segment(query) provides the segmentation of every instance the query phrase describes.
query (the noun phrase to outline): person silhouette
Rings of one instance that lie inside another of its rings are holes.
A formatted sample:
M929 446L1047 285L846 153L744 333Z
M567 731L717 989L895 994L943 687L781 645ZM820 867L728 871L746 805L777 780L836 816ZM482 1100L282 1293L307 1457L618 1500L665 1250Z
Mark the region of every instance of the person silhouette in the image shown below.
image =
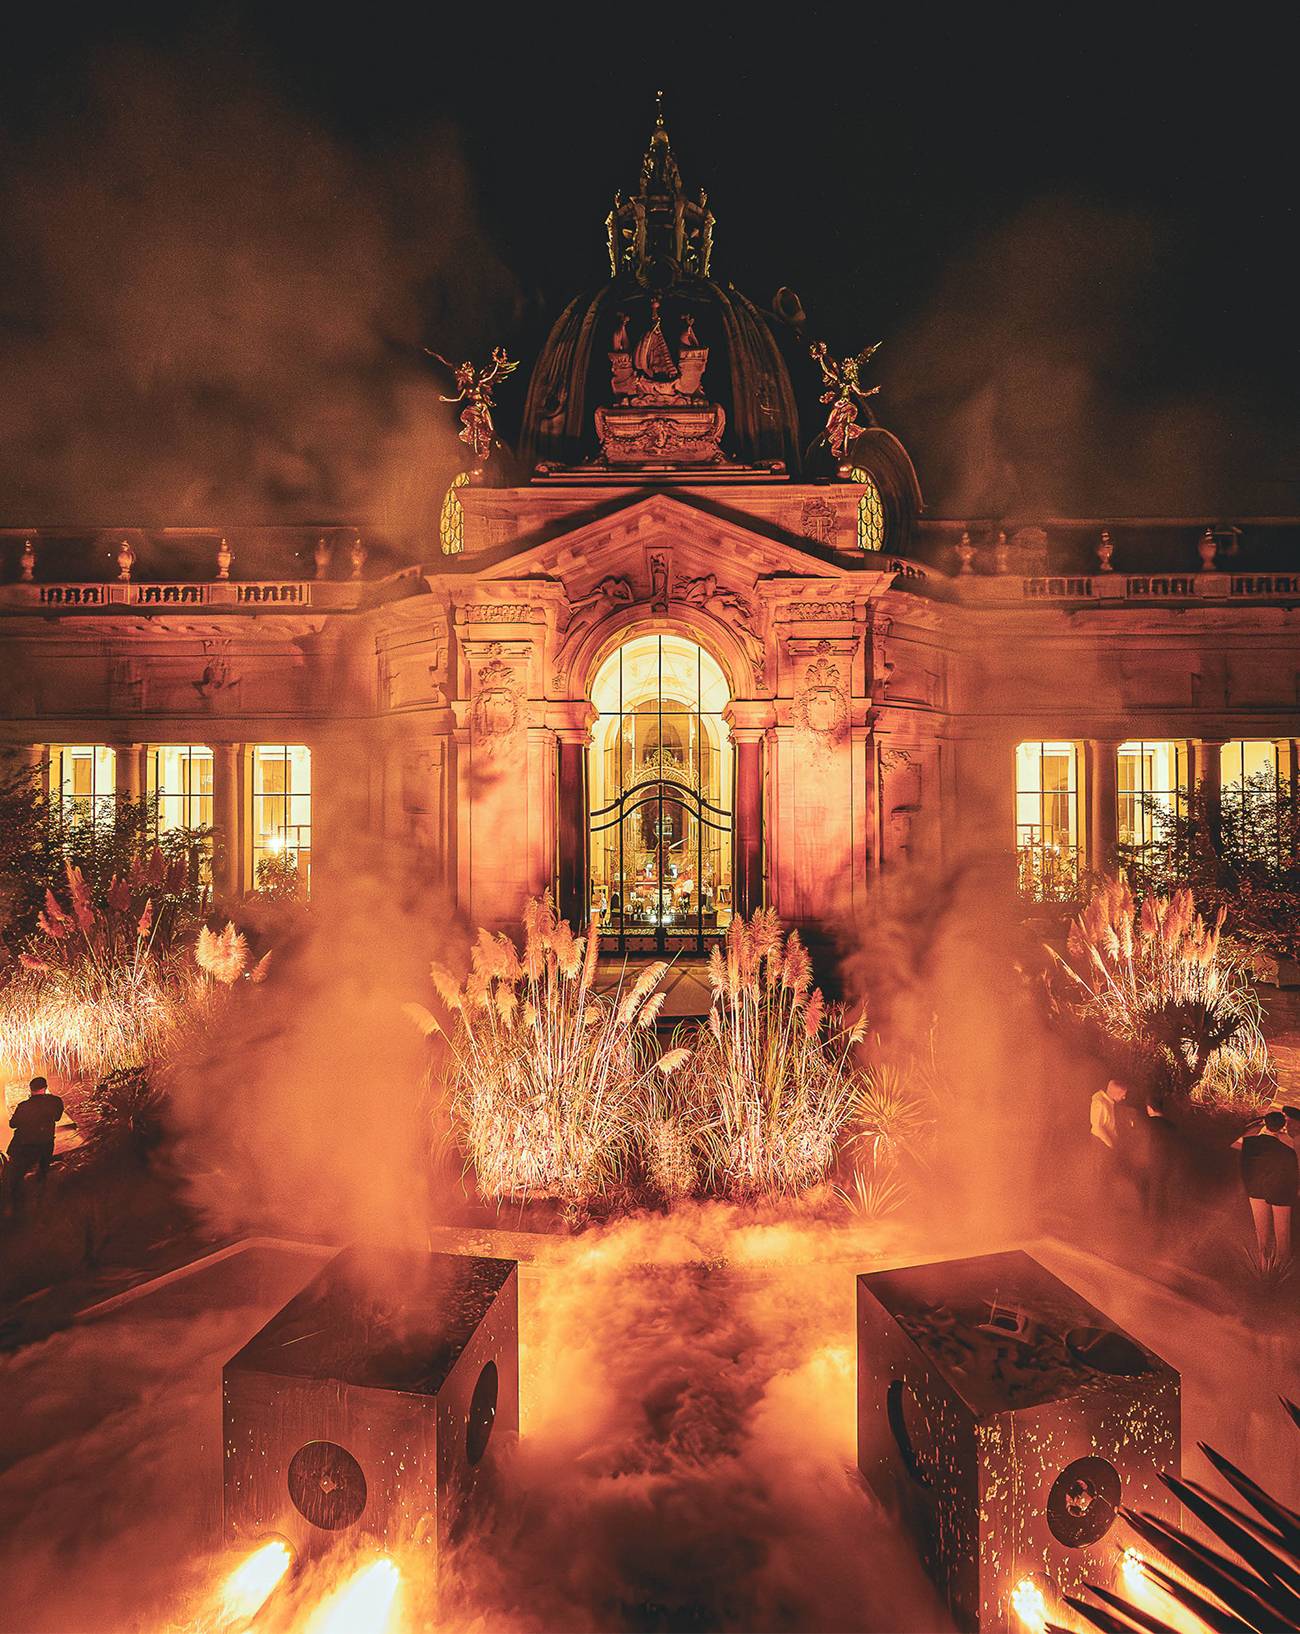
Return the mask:
M49 1092L47 1080L41 1075L30 1079L28 1097L16 1106L8 1124L15 1132L10 1142L6 1172L10 1202L15 1214L20 1213L23 1182L30 1169L36 1168L41 1186L45 1184L54 1152L55 1128L62 1118L65 1110L62 1098Z

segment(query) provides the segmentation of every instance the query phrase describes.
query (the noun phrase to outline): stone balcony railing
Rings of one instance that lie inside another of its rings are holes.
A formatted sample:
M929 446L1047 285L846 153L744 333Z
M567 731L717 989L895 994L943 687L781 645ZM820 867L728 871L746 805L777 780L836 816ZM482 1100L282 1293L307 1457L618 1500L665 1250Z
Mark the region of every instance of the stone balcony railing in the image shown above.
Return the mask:
M1247 602L1300 604L1300 572L1205 572L1126 574L1119 571L1027 576L1009 574L956 576L949 581L961 602L1003 606L1050 603L1089 603L1097 605L1168 603L1229 604Z
M377 582L284 579L249 581L110 582L12 583L0 586L0 610L79 611L110 608L124 611L247 610L348 610L376 599Z

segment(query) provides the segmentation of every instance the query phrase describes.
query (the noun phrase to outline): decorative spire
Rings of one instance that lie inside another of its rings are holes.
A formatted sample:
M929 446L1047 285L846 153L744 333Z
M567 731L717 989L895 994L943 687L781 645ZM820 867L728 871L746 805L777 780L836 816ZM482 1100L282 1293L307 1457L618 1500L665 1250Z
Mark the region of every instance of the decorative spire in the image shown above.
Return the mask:
M639 193L628 199L617 193L606 223L612 277L630 273L642 284L663 287L681 277L708 277L714 221L703 188L693 197L686 194L665 124L662 91L656 93L655 124L642 161Z

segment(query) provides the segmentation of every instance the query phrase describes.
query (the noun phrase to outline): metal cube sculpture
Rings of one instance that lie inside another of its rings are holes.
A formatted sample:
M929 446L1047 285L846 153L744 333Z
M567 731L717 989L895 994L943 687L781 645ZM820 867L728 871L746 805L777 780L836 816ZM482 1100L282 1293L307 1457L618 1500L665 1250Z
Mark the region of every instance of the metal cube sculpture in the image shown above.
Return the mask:
M419 1544L435 1554L501 1450L519 1431L517 1262L471 1256L352 1249L343 1251L227 1363L223 1371L224 1525L227 1542L242 1543L277 1533L302 1552L317 1552L344 1538L385 1546Z
M1017 1601L1081 1591L1085 1580L1112 1585L1123 1560L1115 1512L1121 1503L1176 1517L1177 1506L1157 1473L1180 1468L1180 1379L1176 1371L1026 1254L1019 1250L858 1276L858 1451L860 1472L914 1536L927 1569L964 1629L1015 1629Z

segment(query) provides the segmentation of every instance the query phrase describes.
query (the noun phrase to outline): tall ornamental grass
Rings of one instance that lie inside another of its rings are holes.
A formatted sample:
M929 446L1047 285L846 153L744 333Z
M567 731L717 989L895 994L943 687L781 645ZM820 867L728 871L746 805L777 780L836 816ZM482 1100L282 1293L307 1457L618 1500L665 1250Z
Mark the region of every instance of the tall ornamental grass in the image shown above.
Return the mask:
M747 922L737 917L728 929L725 951L715 946L709 961L709 977L713 997L706 1024L683 1067L678 1101L683 1121L692 1122L708 1190L736 1199L787 1196L826 1182L835 1163L840 1135L852 1111L859 1084L853 1053L865 1035L864 1016L849 1024L842 1006L828 1006L813 983L811 960L796 931L784 937L775 911L763 908Z
M655 1059L653 1028L665 996L657 989L668 966L659 962L645 969L629 989L610 998L595 991L600 928L594 920L586 939L578 940L547 894L526 906L522 954L508 936L480 930L464 984L437 963L431 973L446 1019L415 1005L409 1011L428 1036L442 1035L450 1052L450 1119L483 1195L493 1198L553 1197L583 1203L603 1193L622 1178L634 1152L653 1077L666 1075L682 1063L683 1051Z
M1103 880L1069 931L1066 958L1053 952L1062 1000L1075 1017L1143 1063L1152 1086L1162 1093L1230 1106L1253 1102L1269 1078L1269 1058L1261 1027L1261 1009L1243 956L1220 939L1227 910L1223 906L1209 926L1196 911L1191 891L1184 888L1167 897L1148 895L1138 908L1125 876Z

